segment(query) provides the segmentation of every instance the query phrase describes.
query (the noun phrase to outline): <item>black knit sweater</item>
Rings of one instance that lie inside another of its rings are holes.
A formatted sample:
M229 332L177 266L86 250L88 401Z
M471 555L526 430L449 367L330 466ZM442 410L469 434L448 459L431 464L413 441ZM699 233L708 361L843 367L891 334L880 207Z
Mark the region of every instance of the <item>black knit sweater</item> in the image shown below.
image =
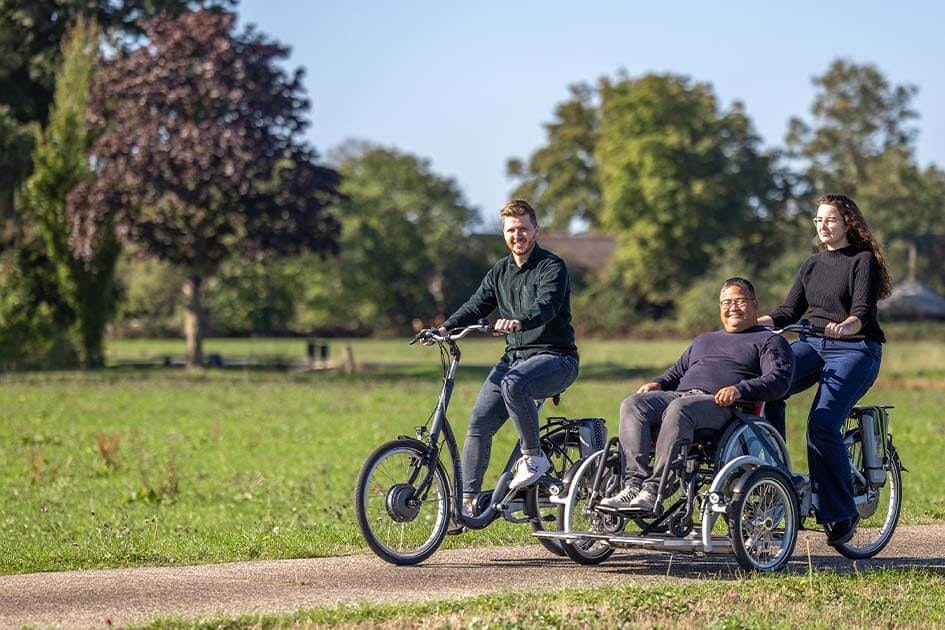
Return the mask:
M858 317L863 324L859 334L871 341L885 342L885 337L877 318L877 304L880 281L880 268L871 252L854 246L850 246L837 250L823 250L807 259L798 272L783 305L770 314L777 328L804 318L822 326L830 322L841 322L851 315Z

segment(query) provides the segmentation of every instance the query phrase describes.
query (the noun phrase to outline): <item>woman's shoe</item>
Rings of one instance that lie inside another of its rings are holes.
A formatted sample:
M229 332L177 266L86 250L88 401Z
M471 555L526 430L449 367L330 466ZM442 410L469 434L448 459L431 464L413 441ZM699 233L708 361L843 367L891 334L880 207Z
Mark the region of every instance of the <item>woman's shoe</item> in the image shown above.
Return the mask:
M843 519L833 523L826 527L828 535L827 540L827 544L835 547L851 540L855 534L856 522L859 519Z

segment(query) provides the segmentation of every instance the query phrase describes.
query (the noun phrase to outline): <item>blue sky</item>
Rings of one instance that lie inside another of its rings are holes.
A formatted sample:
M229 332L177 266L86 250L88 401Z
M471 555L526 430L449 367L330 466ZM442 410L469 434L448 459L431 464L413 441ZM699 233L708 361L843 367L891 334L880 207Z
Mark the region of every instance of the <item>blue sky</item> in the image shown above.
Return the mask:
M767 146L782 144L789 116L807 116L814 95L811 79L838 57L876 65L893 84L912 83L920 88L914 104L919 113L918 161L923 165L933 162L945 168L945 2L674 2L487 2L463 4L448 2L242 0L238 8L243 23L251 22L292 49L289 66L306 68L306 88L313 105L309 139L323 156L347 139L367 140L430 159L434 172L456 179L468 202L490 217L504 203L513 185L504 175L508 157L528 157L544 140L543 123L550 121L556 104L567 98L569 84L613 75L622 67L633 77L649 72L672 72L710 83L723 106L740 99Z

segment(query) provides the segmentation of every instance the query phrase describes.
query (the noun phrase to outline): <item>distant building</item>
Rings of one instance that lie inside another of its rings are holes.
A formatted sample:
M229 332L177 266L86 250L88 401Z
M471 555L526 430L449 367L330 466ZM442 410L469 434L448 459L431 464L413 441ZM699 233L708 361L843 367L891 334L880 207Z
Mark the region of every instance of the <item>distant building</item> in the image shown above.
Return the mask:
M539 233L538 242L544 248L553 252L564 260L573 274L582 276L588 273L595 273L604 269L616 246L616 241L614 237L606 235L587 233L576 234L543 232ZM494 250L498 257L508 252L503 247L501 234L472 234L471 238L482 242L484 251Z
M887 299L881 301L878 306L880 313L890 319L914 320L919 319L945 319L945 299L941 296L916 280L908 280L895 286Z

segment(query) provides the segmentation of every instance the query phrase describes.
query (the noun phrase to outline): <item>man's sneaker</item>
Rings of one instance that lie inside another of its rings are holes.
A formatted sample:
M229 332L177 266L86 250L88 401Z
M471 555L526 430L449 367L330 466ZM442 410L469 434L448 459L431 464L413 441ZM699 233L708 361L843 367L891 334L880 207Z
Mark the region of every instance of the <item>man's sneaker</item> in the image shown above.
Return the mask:
M475 516L475 509L476 495L463 496L461 510L463 516L469 518ZM446 533L449 535L456 535L466 531L466 527L462 524L451 518Z
M656 494L647 488L643 488L629 503L629 508L643 512L652 513L656 507L657 503L656 504L657 499Z
M547 457L542 452L538 455L523 455L516 464L516 471L509 485L509 489L515 489L527 486L534 483L551 468L551 464Z
M640 493L640 488L636 486L626 486L617 494L611 497L607 497L601 500L599 506L616 509L628 509L631 505L631 501Z

